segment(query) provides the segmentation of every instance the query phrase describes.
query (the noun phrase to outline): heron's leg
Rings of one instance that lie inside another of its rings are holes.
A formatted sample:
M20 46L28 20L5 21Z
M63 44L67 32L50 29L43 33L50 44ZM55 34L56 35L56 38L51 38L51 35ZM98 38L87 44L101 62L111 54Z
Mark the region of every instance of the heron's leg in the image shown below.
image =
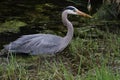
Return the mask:
M0 52L0 56L4 55L6 52L5 48L4 50L3 48Z

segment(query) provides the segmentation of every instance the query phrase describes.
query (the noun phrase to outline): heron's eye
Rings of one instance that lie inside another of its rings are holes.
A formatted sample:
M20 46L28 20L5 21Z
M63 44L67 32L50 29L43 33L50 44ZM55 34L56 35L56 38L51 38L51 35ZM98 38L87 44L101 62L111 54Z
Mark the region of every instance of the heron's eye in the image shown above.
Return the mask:
M75 11L77 10L73 9L74 12L77 12Z

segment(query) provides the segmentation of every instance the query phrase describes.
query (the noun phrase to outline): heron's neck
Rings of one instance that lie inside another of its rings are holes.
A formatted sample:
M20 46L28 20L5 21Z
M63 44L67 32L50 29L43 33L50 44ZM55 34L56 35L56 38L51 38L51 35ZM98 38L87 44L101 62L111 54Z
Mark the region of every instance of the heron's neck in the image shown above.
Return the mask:
M66 43L69 43L71 40L73 36L74 28L73 30L73 25L72 24L67 18L68 13L65 11L62 13L62 21L65 26L67 26L68 31L67 32L66 36L64 38Z

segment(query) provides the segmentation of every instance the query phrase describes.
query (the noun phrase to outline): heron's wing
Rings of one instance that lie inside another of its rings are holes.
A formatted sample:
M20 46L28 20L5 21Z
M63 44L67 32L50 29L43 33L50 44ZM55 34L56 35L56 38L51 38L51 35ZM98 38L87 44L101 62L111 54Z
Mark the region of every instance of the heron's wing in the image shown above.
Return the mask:
M7 45L4 45L4 48L7 50L15 49L18 48L24 44L29 42L30 40L31 39L32 39L41 35L37 34L34 34L32 35L24 35L19 38L16 40Z
M27 51L28 49L32 51L28 52L34 54L40 53L42 54L43 53L56 53L58 51L60 44L60 43L62 39L62 38L58 36L52 35L46 34L48 35L42 35L38 37L31 39L30 39L29 43L25 44L24 47Z
M37 35L27 35L23 36L15 41L8 45L6 46L9 47L11 51L16 52L31 53L35 53L33 54L38 53L47 53L51 52L49 53L55 52L60 44L60 42L62 38L58 36L46 34L41 34Z

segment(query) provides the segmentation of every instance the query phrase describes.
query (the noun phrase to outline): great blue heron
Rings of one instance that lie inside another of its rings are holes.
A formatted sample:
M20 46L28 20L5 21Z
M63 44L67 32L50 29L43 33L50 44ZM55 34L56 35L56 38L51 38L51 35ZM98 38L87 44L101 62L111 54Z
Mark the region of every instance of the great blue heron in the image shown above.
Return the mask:
M67 26L68 31L67 32L66 36L64 37L62 37L50 34L38 34L24 35L16 40L7 45L4 46L4 49L10 52L21 53L29 53L31 55L49 54L51 55L62 51L63 50L65 49L70 42L73 36L73 32L74 32L72 23L67 19L67 15L69 14L80 15L82 16L91 18L91 16L81 11L80 11L76 8L72 6L67 6L69 7L66 7L62 13L62 21L65 26Z

